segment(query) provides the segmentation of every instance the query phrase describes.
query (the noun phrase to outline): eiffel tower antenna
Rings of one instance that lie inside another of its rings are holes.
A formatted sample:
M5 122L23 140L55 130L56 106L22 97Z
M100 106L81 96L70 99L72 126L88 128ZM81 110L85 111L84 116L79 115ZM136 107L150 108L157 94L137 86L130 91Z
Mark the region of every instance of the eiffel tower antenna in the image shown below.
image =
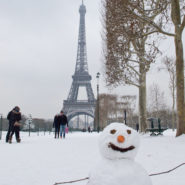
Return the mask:
M79 9L80 19L79 29L78 44L77 54L75 72L73 76L72 77L73 81L71 87L67 100L64 100L63 105L63 110L68 117L68 121L69 120L76 116L83 115L87 115L93 118L94 118L94 114L96 102L91 85L91 76L89 75L87 61L86 40L85 24L85 20L86 8L82 0L82 4L81 4ZM78 97L79 87L84 87L86 88L87 96L87 100L78 101Z
M79 9L80 17L79 33L78 42L78 48L77 52L76 67L75 71L76 75L78 73L87 73L88 71L87 60L86 43L86 39L85 24L85 20L86 8L84 4L82 4Z
M84 1L82 0L82 4L84 4Z

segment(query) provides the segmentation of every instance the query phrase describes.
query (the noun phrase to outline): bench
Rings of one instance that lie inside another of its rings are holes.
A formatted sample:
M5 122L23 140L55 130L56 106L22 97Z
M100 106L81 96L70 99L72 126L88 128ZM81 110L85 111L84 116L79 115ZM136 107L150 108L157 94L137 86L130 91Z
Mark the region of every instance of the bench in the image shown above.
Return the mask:
M163 135L163 133L166 129L167 131L167 128L148 128L145 130L150 132L150 136L154 136Z

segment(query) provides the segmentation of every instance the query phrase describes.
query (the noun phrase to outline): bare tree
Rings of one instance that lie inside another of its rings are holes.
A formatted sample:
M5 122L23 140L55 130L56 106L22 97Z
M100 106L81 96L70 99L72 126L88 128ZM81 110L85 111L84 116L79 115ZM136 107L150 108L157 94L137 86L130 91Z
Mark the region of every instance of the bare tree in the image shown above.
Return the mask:
M134 116L134 111L136 107L136 96L130 95L125 95L120 97L120 102L124 103L123 104L123 105L122 109L121 107L122 115L124 114L123 111L126 111L127 115L127 124L132 127L135 127L133 126L137 123L135 123L133 118Z
M182 33L185 27L185 0L149 0L151 1L145 0L121 0L122 4L121 5L125 7L125 9L129 14L131 18L131 16L136 19L141 23L148 23L149 28L142 36L158 34L174 37L174 41L176 58L176 74L177 96L177 101L176 99L177 105L177 131L176 136L178 136L185 133L185 117L184 94L184 65L183 50ZM173 26L174 31L169 31L169 27Z
M126 95L127 96L122 96L120 97L114 94L100 94L99 99L99 112L100 124L99 122L100 130L101 130L108 124L111 122L116 122L114 121L120 122L124 122L124 110L127 110L128 119L128 123L131 127L133 124L133 120L132 120L134 109L135 111L135 104L136 96ZM97 124L96 126L97 120L97 109L96 107L95 114L95 128L97 128Z
M117 97L116 95L108 94L100 94L99 97L99 127L101 131L108 123L108 117L111 118L111 117L115 117L115 108L114 108L116 105ZM98 122L97 117L98 110L96 106L95 115L95 128L97 128L98 127L97 122Z
M130 13L130 11L127 11L128 7L123 5L126 3L122 0L103 0L104 11L103 16L104 28L104 32L103 37L105 44L104 52L107 82L108 85L133 85L139 88L139 119L140 129L143 133L146 128L146 75L149 70L151 63L155 62L156 57L159 52L157 45L157 39L154 39L144 34L150 31L150 27L149 27L147 22L142 22ZM147 5L142 1L138 1L139 5L147 9ZM127 4L132 11L136 8L130 6ZM159 12L154 15L154 17L158 15Z
M176 127L175 114L175 107L176 91L176 72L175 63L175 59L169 57L165 57L162 62L163 62L164 66L165 67L160 67L159 70L164 69L168 72L170 78L169 85L170 92L172 99L172 127L173 131L175 127Z
M161 111L166 109L167 105L166 107L166 102L164 97L164 92L161 91L159 85L154 83L149 87L148 104L148 109L153 115L151 116L158 118L160 117L160 113Z

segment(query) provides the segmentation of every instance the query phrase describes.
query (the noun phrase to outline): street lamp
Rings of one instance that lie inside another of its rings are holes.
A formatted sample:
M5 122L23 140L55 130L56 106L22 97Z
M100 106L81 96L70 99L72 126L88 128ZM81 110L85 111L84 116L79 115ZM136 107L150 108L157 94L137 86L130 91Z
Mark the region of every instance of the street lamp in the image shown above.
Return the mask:
M44 135L45 137L46 127L46 122L44 120Z
M100 129L99 122L99 83L100 73L98 72L96 76L97 80L97 131L98 133Z
M124 122L126 126L127 124L127 119L126 114L126 110L124 110Z
M37 135L39 136L40 127L40 123L38 121L38 130Z
M0 115L0 141L2 139L2 135L3 123L3 119L1 118L3 118L1 113Z
M29 137L30 135L30 131L31 129L32 117L30 113L28 120L29 126Z

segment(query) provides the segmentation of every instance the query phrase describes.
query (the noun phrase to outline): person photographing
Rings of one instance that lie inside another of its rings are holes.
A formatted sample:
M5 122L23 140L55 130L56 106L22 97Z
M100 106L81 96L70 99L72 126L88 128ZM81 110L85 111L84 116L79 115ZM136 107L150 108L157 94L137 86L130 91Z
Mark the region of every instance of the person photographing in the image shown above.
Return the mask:
M19 144L21 142L20 135L20 125L19 121L21 120L21 116L20 109L18 106L16 106L12 109L13 110L9 112L7 116L7 118L9 121L9 126L8 131L6 137L6 142L12 143L12 139L14 132L15 134L16 140Z

